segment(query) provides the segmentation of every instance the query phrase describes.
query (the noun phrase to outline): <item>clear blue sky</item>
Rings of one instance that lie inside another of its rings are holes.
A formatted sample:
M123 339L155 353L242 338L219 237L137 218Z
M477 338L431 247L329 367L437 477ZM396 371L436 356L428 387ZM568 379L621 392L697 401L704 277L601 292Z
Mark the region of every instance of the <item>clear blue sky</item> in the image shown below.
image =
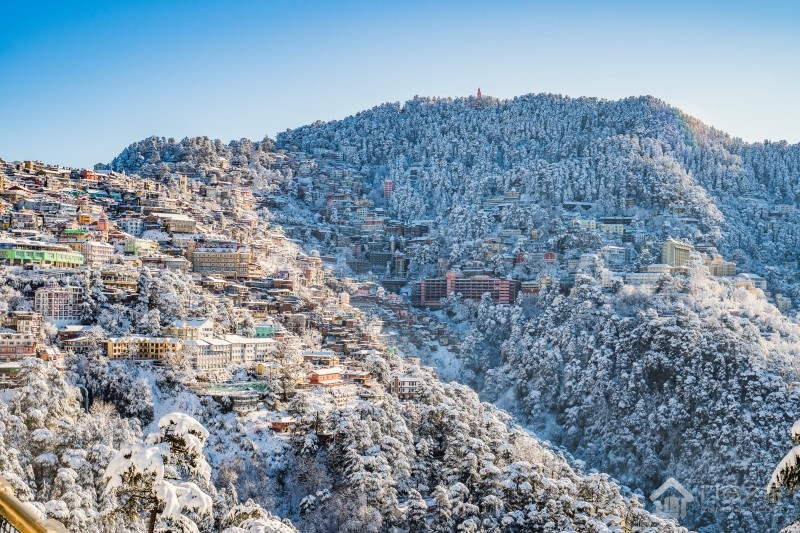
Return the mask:
M76 166L108 161L131 142L153 134L176 137L206 135L223 139L258 138L317 120L340 118L386 101L404 101L414 96L464 96L481 87L484 93L503 98L537 91L611 98L652 94L721 129L747 140L800 140L800 2L567 1L494 2L274 1L41 1L11 0L0 3L0 158L36 159Z

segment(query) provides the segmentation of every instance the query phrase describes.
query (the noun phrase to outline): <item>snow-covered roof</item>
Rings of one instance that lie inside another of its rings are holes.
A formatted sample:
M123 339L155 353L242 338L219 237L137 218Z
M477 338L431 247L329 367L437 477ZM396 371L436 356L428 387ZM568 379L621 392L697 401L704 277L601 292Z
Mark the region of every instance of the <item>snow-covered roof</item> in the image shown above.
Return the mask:
M317 375L321 375L342 374L342 368L338 366L334 366L332 367L317 369L311 372L311 374Z

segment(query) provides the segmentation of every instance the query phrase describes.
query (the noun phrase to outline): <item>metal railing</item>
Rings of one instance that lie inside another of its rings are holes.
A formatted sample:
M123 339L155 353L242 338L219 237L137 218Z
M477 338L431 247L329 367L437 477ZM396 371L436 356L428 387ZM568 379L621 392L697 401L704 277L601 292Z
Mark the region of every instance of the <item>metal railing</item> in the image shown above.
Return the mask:
M63 524L53 519L42 519L30 508L16 497L11 486L4 478L0 475L0 533L69 533Z

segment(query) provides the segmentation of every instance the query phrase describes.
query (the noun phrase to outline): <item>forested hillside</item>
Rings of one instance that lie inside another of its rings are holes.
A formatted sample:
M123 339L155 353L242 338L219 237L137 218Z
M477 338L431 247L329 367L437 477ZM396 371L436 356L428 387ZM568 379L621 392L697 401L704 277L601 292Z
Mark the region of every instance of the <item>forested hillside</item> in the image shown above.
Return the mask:
M402 219L435 218L442 231L444 251L462 255L463 242L486 236L493 225L477 208L484 199L513 190L530 196L537 208L517 214L514 224L525 230L547 227L547 210L566 201L594 202L593 212L602 215L626 214L636 216L651 238L684 235L715 244L725 256L733 257L743 270L765 274L774 290L800 301L797 261L800 248L800 216L796 213L781 216L778 224L770 214L775 206L800 202L800 146L769 142L749 144L714 129L650 96L613 101L545 95L527 95L510 100L417 98L403 104L386 104L339 121L318 123L279 134L278 147L295 147L308 152L318 149L342 150L368 178L371 188L380 189L385 178L394 179L391 212ZM675 211L699 221L688 228L678 227L660 215Z
M686 531L673 522L647 512L644 497L521 428L508 414L485 402L467 385L440 382L434 371L386 344L365 313L344 302L364 291L379 301L376 287L338 279L330 269L309 281L301 240L291 240L269 222L268 202L296 190L291 167L274 168L269 142L224 144L203 138L177 141L153 137L127 147L112 166L135 176L129 192L126 175L95 177L87 194L98 194L96 187L108 187L133 215L117 218L115 200L102 201L117 222L136 217L142 200L155 209L171 208L198 218L204 236L249 242L269 235L270 245L259 243L257 283L297 280L297 285L268 294L248 293L276 306L268 318L270 352L257 362L234 358L232 348L223 363L200 369L199 343L184 342L158 356L132 348L124 354L114 353L115 343L131 340L161 344L174 341L166 332L194 320L212 324L206 343L224 347L225 337L254 346L255 319L248 308L234 305L229 293L207 286L198 273L141 265L126 270L132 280L122 292L104 272L125 272L121 262L72 270L0 268L0 320L30 311L40 293L68 288L82 294L78 316L60 330L47 324L38 333L41 343L64 355L58 366L31 356L15 361L13 388L3 390L0 406L0 468L19 498L73 531L179 531L241 533L301 531L318 532L409 531L615 531L624 524L636 531ZM348 340L352 372L370 382L361 390L339 378L328 388L311 382L308 375L342 374L342 367L319 368L305 358L326 347L345 348L335 342L346 320ZM144 259L166 258L153 249L181 253L169 245L182 233L143 228L139 239L156 238ZM304 310L305 327L288 329L295 308ZM414 383L413 391L401 394L392 383L401 377ZM237 395L221 392L247 390L245 409L235 410ZM134 205L128 205L114 187L122 181ZM81 331L78 337L63 337L63 330ZM279 310L277 297L287 298ZM292 427L279 427L288 418Z
M461 334L459 378L530 425L535 432L571 450L579 459L649 493L670 476L709 499L714 503L696 507L687 520L692 526L751 532L784 525L797 514L789 501L779 510L766 508L765 482L786 446L786 430L799 414L797 326L770 303L724 279L712 278L698 260L684 276L666 277L655 287L618 286L604 291L596 279L578 277L565 294L555 281L534 298L509 307L450 299L441 316ZM564 234L559 218L563 202L584 202L590 216L629 216L646 237L644 246L637 246L640 264L656 260L659 245L669 235L715 246L742 270L758 272L768 280L770 290L798 300L798 240L800 221L794 208L800 199L800 146L777 143L748 144L709 127L650 96L614 101L532 94L509 101L489 99L415 99L403 105L387 104L339 121L319 123L280 134L277 146L312 152L319 149L340 150L375 190L390 178L395 188L388 202L389 213L403 220L433 219L438 238L427 255L418 254L418 262L445 257L456 263L482 256L481 243L501 227L539 232L540 239L559 252L598 246L590 236ZM507 209L499 222L487 216L484 202L515 190L532 201L527 209ZM735 487L722 498L718 487ZM743 494L744 487L755 487L752 495Z

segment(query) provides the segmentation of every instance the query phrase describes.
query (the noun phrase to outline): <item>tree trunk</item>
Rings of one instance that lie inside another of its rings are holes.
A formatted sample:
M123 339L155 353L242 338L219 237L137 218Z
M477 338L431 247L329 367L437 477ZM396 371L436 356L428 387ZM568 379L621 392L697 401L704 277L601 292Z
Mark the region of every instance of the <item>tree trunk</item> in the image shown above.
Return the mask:
M147 528L148 533L153 533L156 521L157 515L157 509L153 508L150 513L150 516L148 524L148 530Z

